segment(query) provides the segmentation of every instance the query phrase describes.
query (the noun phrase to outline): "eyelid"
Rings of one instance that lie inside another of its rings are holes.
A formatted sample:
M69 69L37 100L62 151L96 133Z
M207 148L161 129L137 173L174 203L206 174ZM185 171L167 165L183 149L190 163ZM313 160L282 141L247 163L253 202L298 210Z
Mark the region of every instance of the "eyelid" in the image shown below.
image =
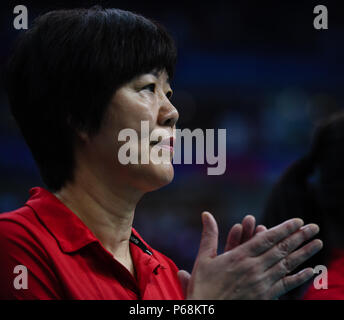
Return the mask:
M150 83L146 85L141 88L141 90L150 89L152 89L152 92L155 92L156 84L154 83Z

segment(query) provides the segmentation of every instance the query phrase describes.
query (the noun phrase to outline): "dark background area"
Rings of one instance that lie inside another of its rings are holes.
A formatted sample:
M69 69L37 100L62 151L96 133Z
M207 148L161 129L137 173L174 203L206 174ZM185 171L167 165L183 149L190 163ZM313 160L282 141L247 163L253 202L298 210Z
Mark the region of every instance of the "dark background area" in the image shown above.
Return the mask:
M2 67L6 61L12 41L21 32L13 28L13 8L20 3L28 8L29 27L35 17L50 10L77 7L88 7L98 3L105 7L115 7L140 13L161 23L170 31L177 43L179 55L175 78L172 83L174 91L173 101L180 114L179 128L227 128L227 170L223 176L207 176L207 165L175 165L175 180L169 185L144 197L137 208L135 226L147 242L173 259L179 267L191 270L200 239L201 226L200 213L205 210L212 212L218 221L222 247L229 228L249 213L255 215L260 222L265 201L273 185L286 167L293 161L307 152L314 127L318 121L333 113L343 109L344 10L338 1L283 1L265 2L249 1L199 2L129 1L34 1L2 2L0 16L0 63ZM28 197L28 191L32 186L43 185L30 153L10 114L6 96L1 85L0 94L0 212L9 211L22 205ZM313 26L314 8L317 4L326 5L329 13L329 30L315 30Z

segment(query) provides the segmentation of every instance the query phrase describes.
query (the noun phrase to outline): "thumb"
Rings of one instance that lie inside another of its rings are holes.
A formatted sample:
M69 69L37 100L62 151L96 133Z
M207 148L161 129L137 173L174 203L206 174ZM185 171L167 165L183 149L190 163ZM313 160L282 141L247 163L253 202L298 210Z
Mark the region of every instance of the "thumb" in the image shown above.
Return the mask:
M177 274L179 280L181 284L182 289L185 299L187 296L187 290L189 282L191 276L188 272L184 270L179 270Z
M208 212L203 212L202 215L202 220L203 228L198 255L199 258L205 257L209 257L213 258L213 257L217 256L218 240L218 229L216 221L214 217Z

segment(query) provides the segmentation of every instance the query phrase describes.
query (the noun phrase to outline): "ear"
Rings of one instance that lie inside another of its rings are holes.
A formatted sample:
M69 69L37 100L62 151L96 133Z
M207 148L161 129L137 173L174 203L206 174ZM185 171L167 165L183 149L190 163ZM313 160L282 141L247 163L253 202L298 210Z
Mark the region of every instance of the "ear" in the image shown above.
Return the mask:
M89 140L89 136L85 131L77 130L76 129L76 134L82 142L86 142L85 143L89 141L90 139Z

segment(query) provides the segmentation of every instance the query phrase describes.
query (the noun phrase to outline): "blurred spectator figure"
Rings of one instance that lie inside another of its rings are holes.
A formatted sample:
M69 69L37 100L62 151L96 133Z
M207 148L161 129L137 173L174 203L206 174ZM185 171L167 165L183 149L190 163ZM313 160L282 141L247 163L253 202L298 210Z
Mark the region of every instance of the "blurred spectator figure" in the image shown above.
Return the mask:
M298 216L306 221L313 221L320 226L319 238L324 241L324 248L318 255L310 259L308 263L313 266L324 265L328 268L328 289L316 289L311 281L281 298L284 299L344 299L344 235L343 231L344 221L344 112L334 114L317 125L309 153L295 162L287 169L273 189L268 199L263 215L263 224L269 227L294 216Z

